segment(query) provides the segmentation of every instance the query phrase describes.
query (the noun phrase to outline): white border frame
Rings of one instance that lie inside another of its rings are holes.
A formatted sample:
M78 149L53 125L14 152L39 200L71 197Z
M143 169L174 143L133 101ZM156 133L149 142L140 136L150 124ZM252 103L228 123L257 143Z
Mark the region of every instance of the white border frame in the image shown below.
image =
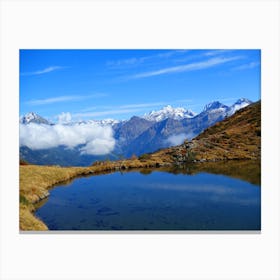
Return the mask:
M1 0L1 98L0 102L1 126L1 181L0 206L1 212L0 279L188 279L265 279L280 279L279 265L280 261L279 173L279 73L279 2L275 0L215 1L211 0L169 1L156 0L152 1L67 1ZM26 48L139 48L178 48L195 49L199 48L262 49L262 229L261 234L165 234L83 234L20 234L18 230L18 86L18 50Z

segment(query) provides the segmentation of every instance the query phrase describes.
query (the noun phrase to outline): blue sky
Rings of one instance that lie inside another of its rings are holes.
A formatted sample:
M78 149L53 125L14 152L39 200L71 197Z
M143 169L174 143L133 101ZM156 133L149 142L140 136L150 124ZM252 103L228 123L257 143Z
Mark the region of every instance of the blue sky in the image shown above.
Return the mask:
M175 107L184 107L198 113L202 110L205 104L217 100L227 105L231 105L239 98L244 97L256 102L260 97L260 77L261 55L260 50L173 50L164 49L160 50L20 50L20 116L30 112L34 112L54 122L63 113L70 113L73 120L102 119L108 118L121 119L128 119L135 114L139 116L167 105L171 105Z

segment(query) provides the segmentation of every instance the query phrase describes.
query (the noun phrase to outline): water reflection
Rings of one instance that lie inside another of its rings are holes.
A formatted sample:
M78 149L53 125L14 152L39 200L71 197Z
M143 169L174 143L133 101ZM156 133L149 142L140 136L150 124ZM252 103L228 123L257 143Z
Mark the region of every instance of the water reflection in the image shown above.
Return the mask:
M47 202L38 209L36 214L48 225L49 229L70 230L184 230L260 230L260 188L256 188L260 180L260 169L257 162L232 162L228 164L209 163L186 166L152 169L132 170L128 172L118 172L73 180L66 188L54 188Z
M220 174L234 178L244 180L253 184L257 185L261 185L261 166L260 161L250 160L231 160L233 161L219 162L214 162L194 163L183 165L177 165L165 167L157 168L145 168L137 170L144 175L148 175L156 171L163 171L171 173L176 175L177 174L194 175L199 173L204 172L212 174ZM127 170L121 172L133 172L136 170ZM108 174L113 172L107 172L102 174Z

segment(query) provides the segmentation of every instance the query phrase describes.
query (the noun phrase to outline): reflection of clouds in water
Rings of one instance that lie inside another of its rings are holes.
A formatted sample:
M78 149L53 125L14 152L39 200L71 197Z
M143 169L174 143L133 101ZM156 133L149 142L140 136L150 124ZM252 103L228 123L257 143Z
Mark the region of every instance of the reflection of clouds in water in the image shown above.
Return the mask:
M192 176L153 172L150 176L143 176L136 171L122 175L118 172L100 176L96 176L75 180L68 188L56 188L51 194L47 203L35 213L48 224L50 229L115 230L123 229L128 230L140 229L161 230L225 230L260 229L260 189L248 183L222 176L202 174ZM59 205L61 199L65 199L66 205Z
M259 199L247 197L247 198L236 196L235 197L227 196L219 197L221 196L212 196L211 195L210 200L217 203L222 201L224 203L232 203L238 204L244 206L253 205L257 205L261 202L260 201Z
M220 194L237 193L241 193L243 192L239 189L235 189L224 185L204 184L195 185L193 184L177 184L169 183L171 184L165 183L151 183L139 184L135 183L135 185L137 184L137 187L160 189L171 190L182 191L199 192L199 193L203 192L207 192Z
M209 201L216 202L230 203L242 205L246 206L247 205L255 205L259 204L259 199L248 197L243 197L248 195L248 188L237 188L224 185L204 184L195 185L193 184L179 184L157 183L150 183L143 185L135 183L135 186L140 187L154 189L166 190L177 191L181 191L189 193L189 195L199 196L201 194L202 197Z

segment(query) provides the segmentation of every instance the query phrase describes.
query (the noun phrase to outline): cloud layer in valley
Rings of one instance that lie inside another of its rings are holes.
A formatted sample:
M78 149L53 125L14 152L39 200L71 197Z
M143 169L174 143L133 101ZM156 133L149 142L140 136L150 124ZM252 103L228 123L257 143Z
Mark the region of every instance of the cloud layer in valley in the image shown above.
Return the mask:
M188 134L183 133L179 134L174 134L168 137L166 141L168 141L166 142L172 146L174 146L181 145L187 138L187 140L191 140L194 136L194 134L190 133Z
M48 125L31 123L27 125L20 124L20 146L26 146L33 150L53 148L62 145L69 148L73 148L79 145L83 145L80 150L81 154L100 155L108 154L114 149L115 141L112 128L107 126L100 126L95 124L65 125L58 124L56 125Z

